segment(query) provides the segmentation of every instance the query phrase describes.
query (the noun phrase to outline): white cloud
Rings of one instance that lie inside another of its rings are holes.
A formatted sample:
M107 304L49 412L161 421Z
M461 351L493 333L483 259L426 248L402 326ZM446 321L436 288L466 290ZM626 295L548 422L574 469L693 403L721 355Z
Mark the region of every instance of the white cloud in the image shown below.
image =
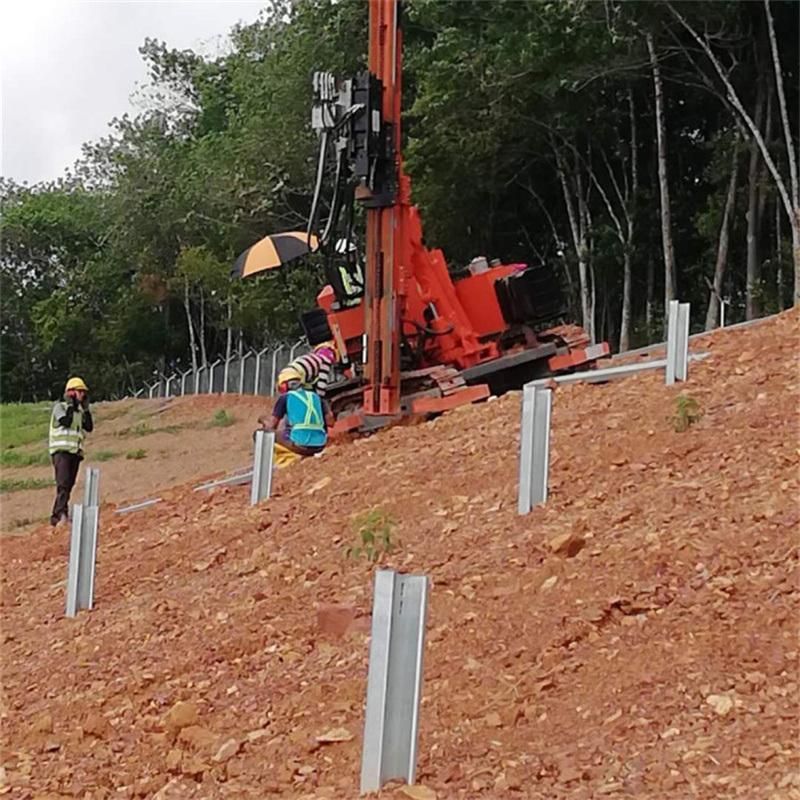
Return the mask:
M100 138L108 132L107 125L112 118L134 110L129 99L137 86L148 78L138 49L146 37L165 40L170 47L189 48L212 54L217 52L230 28L238 22L253 22L265 4L264 0L249 2L174 2L167 0L144 2L48 2L44 0L6 0L0 4L0 94L1 98L0 175L33 183L58 177L79 157L82 143Z

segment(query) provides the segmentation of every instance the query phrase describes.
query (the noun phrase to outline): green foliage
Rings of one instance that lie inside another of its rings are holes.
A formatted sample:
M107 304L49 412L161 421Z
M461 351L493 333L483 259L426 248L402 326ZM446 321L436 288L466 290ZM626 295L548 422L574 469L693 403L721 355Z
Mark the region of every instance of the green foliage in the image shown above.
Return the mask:
M223 355L230 342L259 348L299 335L298 313L311 305L323 277L314 258L250 281L230 280L228 270L238 254L268 233L304 228L314 181L316 140L310 128L311 73L320 68L347 77L366 65L368 4L360 0L277 0L265 7L257 22L233 29L230 48L211 58L149 39L140 50L151 81L139 98L141 114L112 121L110 136L86 146L74 174L65 180L28 188L0 178L3 223L0 397L4 400L56 398L70 372L85 376L95 398L112 397L153 378ZM480 254L511 261L546 262L562 279L574 322L578 321L578 252L589 253L599 338L616 338L621 314L622 248L606 199L637 222L631 245L632 329L643 339L661 336L657 319L645 315L645 298L663 298L652 81L644 34L652 32L664 75L674 238L681 298L702 309L707 302L737 122L697 70L709 66L664 3L409 0L404 5L404 154L430 245L441 246L454 269ZM772 61L764 31L763 3L674 3L699 31L707 31L745 107L754 110L759 76ZM780 308L789 295L791 254L788 224L774 237L774 184L769 176L760 179L767 203L760 239L764 303ZM787 90L788 116L797 142L798 3L771 2ZM745 290L744 196L737 197L725 293L740 303ZM574 243L563 187L577 190L579 177L589 223L585 243ZM630 184L628 166L638 155L639 193L621 205L617 198ZM746 144L741 143L739 195L745 194ZM627 98L632 97L638 137L634 150ZM785 148L774 146L778 168L787 174Z
M346 548L346 557L357 560L363 558L373 563L378 561L383 555L391 553L395 548L395 543L392 538L392 532L395 522L389 513L379 508L374 508L361 514L355 518L353 525L358 544Z
M126 436L140 437L160 433L168 433L173 434L186 429L196 427L196 423L186 423L166 425L167 426L152 427L146 422L141 422L134 426L122 428L115 434L120 437L128 437Z
M105 450L101 450L96 452L91 453L91 458L89 459L93 462L104 462L116 458L120 453L116 451Z
M50 413L52 408L50 404L14 403L0 405L0 444L4 451L36 442L47 443Z
M140 460L146 458L148 452L144 449L137 449L126 452L126 459L131 460Z
M30 479L2 478L0 481L0 494L20 491L35 490L50 487L54 485L54 481L50 479L34 478Z
M227 427L235 423L235 418L224 409L219 409L214 415L210 423L209 427Z
M22 452L14 448L0 450L0 466L9 467L40 466L46 465L50 463L50 456L48 450L39 450L28 452Z
M675 400L675 412L671 419L672 428L677 432L685 432L692 425L701 419L703 414L696 400L682 392Z

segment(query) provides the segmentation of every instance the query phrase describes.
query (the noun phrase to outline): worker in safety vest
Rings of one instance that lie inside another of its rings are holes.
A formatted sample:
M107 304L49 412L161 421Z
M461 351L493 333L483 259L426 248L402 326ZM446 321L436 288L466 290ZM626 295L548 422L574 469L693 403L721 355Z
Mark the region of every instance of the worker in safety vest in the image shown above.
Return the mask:
M73 377L68 380L65 389L64 400L55 403L52 410L49 434L49 449L55 472L56 496L51 516L51 525L55 526L69 520L68 509L70 495L76 481L80 463L83 458L83 449L85 434L93 431L93 421L89 407L88 388L81 378Z
M274 406L270 418L260 416L259 420L264 430L276 432L276 444L281 446L300 456L312 456L322 452L328 440L328 424L332 419L326 405L317 393L303 386L303 377L296 369L288 367L281 371L278 380L279 397Z
M337 266L344 297L340 298L340 305L345 308L351 307L359 304L364 293L364 279L362 266L358 257L357 248L354 242L339 238L335 246L336 253L346 258Z

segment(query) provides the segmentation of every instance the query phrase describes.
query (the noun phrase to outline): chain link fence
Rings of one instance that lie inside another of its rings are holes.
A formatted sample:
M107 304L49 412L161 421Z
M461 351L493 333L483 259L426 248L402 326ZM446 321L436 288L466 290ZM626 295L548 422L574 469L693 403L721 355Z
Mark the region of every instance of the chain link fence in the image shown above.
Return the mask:
M267 396L274 396L277 377L281 370L296 357L310 350L304 339L291 344L283 344L259 351L249 350L240 356L237 352L228 359L220 358L206 365L169 375L159 374L156 380L141 387L130 396L137 398L162 398L198 394L232 393Z

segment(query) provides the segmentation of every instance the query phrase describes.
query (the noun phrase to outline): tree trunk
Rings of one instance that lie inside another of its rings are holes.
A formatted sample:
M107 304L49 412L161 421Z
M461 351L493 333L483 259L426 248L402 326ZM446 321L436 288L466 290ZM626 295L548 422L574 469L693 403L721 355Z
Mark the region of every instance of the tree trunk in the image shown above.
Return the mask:
M184 294L183 299L187 322L192 363L192 370L197 371L197 348L194 327L192 319L189 291L189 283L188 278L184 278Z
M648 251L647 274L646 302L645 317L648 339L651 333L654 321L655 299L655 266L652 251Z
M778 310L781 311L785 310L784 295L784 282L782 252L781 219L782 211L780 200L776 198L775 209L775 233L776 237L775 242L776 282L776 293Z
M720 301L727 263L729 244L729 228L734 209L738 171L738 144L735 143L729 185L721 224L718 248L712 288L710 292L709 301L705 323L705 330L709 331L717 327L719 323L719 317Z
M227 301L227 321L226 344L225 358L227 362L230 359L232 351L232 298L229 293Z
M652 35L648 33L646 39L653 77L655 98L659 185L660 195L662 243L664 256L665 294L665 325L670 301L676 298L676 273L673 243L671 233L671 219L668 180L667 149L664 110L663 88L659 66Z
M631 189L630 196L625 198L628 207L626 211L627 223L626 241L623 252L623 290L620 332L619 351L624 352L630 348L631 305L632 279L632 269L631 265L633 242L635 231L635 207L638 195L638 150L637 131L633 93L629 85L628 94L630 137Z
M701 47L712 64L726 90L728 100L738 113L758 145L766 165L774 181L790 223L793 248L794 282L794 303L800 303L800 188L798 184L796 163L791 134L788 128L788 119L780 65L769 2L765 0L771 47L779 103L784 124L784 135L790 169L790 190L787 190L786 184L757 126L745 109L724 68L712 50L707 40L699 35L670 3L666 3L668 8Z
M748 175L748 205L746 214L747 226L746 243L746 306L745 311L746 319L750 320L760 316L760 264L758 256L758 215L757 211L758 195L760 153L755 139L751 139ZM760 131L763 122L764 110L764 81L759 78L757 82L757 94L754 122Z
M201 289L200 300L200 329L199 336L202 364L205 368L208 364L208 360L206 346L206 335L205 312L205 300L204 293Z
M591 294L589 284L587 250L583 216L581 206L581 200L580 187L576 193L577 203L571 192L565 171L564 159L554 142L553 147L556 158L557 169L567 211L571 234L578 264L579 290L583 328L593 341L593 316L591 308ZM576 170L581 167L576 162Z
M790 185L792 213L790 219L793 248L794 280L793 304L800 304L800 181L798 177L797 159L790 127L782 73L776 38L769 0L764 0L775 79L778 101L784 134L784 138L790 175Z

